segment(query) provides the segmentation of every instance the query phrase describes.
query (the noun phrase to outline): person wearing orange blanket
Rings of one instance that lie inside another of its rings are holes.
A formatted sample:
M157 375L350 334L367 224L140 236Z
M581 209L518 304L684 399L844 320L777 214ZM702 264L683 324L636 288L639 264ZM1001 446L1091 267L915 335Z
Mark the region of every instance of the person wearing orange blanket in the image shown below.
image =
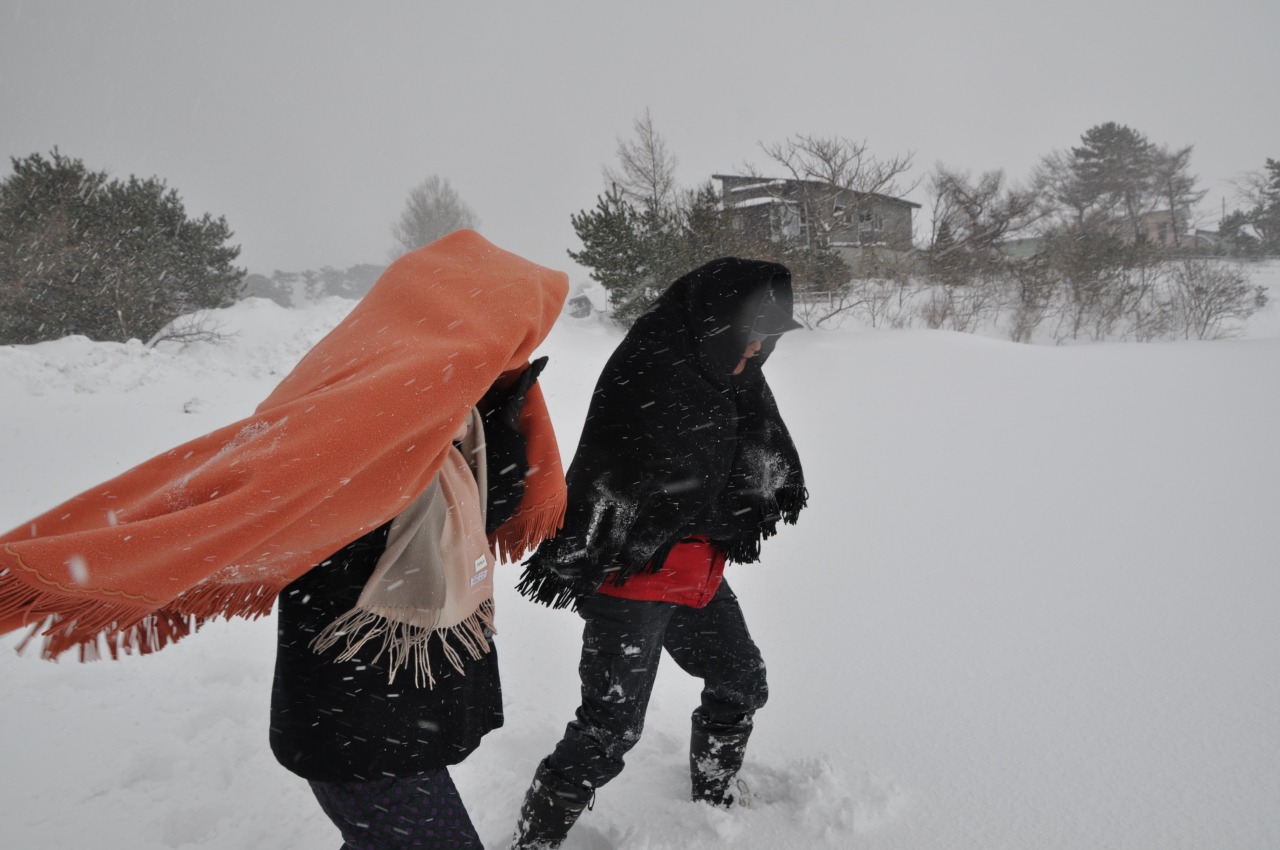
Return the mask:
M470 712L468 689L456 687L471 672L496 686L491 589L493 556L517 557L556 531L563 519L566 492L554 434L529 358L551 329L567 293L567 277L502 250L472 231L460 231L397 259L346 318L308 352L252 415L146 461L0 536L0 632L26 629L48 659L78 649L81 658L156 651L219 616L257 617L268 612L282 590L310 581L344 594L360 568L369 570L354 594L322 600L341 625L308 643L309 653L329 668L382 665L378 691L364 691L371 704L411 691L420 705L454 699L452 717L480 716L448 747L432 747L422 741L434 720L424 719L416 739L379 742L389 765L370 781L364 766L340 766L320 779L333 794L316 796L342 831L348 848L415 846L437 794L441 810L461 806L446 769L472 750L483 733L502 721L487 703ZM495 447L518 454L528 472L519 482L482 481L484 433L496 435ZM281 683L279 664L273 704L273 746L283 764L305 776L308 771L276 734ZM431 837L447 846L480 846L463 809L453 835ZM362 804L382 808L402 806L374 823L350 817ZM478 552L469 579L449 565ZM281 601L281 614L306 615L291 599ZM483 502L503 503L486 527ZM394 759L419 747L427 757ZM447 508L460 506L467 518L458 521Z

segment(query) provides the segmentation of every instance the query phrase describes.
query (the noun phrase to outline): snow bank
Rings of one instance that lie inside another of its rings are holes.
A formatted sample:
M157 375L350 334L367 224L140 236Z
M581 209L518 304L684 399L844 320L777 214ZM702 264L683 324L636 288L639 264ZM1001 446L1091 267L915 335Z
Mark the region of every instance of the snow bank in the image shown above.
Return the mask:
M1081 848L1274 848L1280 845L1280 570L1280 460L1279 329L1254 320L1251 339L1228 342L1038 348L944 332L792 334L767 368L806 465L813 499L800 524L766 543L764 563L728 571L769 666L772 698L760 715L744 775L756 798L751 809L723 812L685 802L688 723L698 687L669 663L661 670L642 740L565 848ZM340 843L303 783L276 765L265 744L274 630L269 620L217 624L155 656L81 665L1 652L0 807L6 846L52 848L316 848ZM333 299L303 312L253 300L219 314L232 337L221 343L155 350L74 339L1 350L0 525L14 524L162 449L247 414L301 354L351 306ZM505 847L523 790L576 707L577 619L517 598L512 566L498 576L498 616L508 722L454 773L487 847ZM565 321L545 345L552 361L543 379L565 455L571 454L595 376L618 336L597 324Z

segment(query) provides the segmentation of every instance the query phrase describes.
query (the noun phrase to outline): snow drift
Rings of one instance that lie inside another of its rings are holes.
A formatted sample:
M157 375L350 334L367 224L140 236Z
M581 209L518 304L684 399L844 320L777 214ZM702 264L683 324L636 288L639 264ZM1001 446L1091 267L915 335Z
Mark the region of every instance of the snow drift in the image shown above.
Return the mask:
M760 712L744 775L756 798L750 809L726 812L686 803L688 722L698 687L668 662L659 675L643 740L571 835L566 848L1081 848L1273 848L1280 845L1280 569L1280 392L1280 329L1271 312L1253 318L1247 339L1226 342L1035 347L938 331L797 333L787 337L766 368L806 465L812 507L765 546L763 563L727 571L769 666L772 701ZM5 846L51 848L312 848L341 843L304 783L276 765L265 744L274 628L268 619L219 623L154 656L82 665L1 652L0 807ZM155 453L248 413L314 340L351 308L340 298L294 312L255 298L220 313L230 340L162 350L73 339L0 350L0 522L7 527ZM523 601L512 589L518 570L498 574L498 624L508 722L454 773L486 846L505 848L526 783L576 707L577 618ZM596 375L619 335L598 325L564 319L543 348L552 360L542 380L567 460Z

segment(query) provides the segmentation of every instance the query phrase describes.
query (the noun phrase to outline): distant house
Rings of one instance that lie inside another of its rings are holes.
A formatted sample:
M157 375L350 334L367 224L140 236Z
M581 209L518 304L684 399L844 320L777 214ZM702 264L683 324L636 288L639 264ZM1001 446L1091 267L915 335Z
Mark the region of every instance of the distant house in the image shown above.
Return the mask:
M1007 239L999 243L999 249L1007 256L1016 260L1026 260L1036 256L1045 249L1046 241L1041 235Z
M1216 253L1223 249L1222 240L1217 232L1191 227L1192 213L1190 206L1182 206L1175 210L1165 209L1153 210L1142 215L1139 222L1139 231L1146 244L1160 248L1187 251L1203 254ZM1130 238L1125 241L1134 241Z
M1175 212L1167 209L1150 211L1141 216L1138 223L1137 232L1146 245L1163 249L1189 251L1201 253L1214 253L1220 249L1221 240L1216 232L1199 229L1191 230L1186 227L1191 215L1188 207ZM1043 235L1007 239L999 244L1004 254L1014 259L1024 260L1036 256L1046 249L1048 241ZM1115 228L1120 239L1131 246L1136 240L1133 228L1125 225Z
M805 238L821 237L831 246L858 254L865 248L880 247L895 251L908 251L912 248L913 212L921 205L898 198L838 188L822 182L719 174L711 177L720 184L721 204L731 214L732 227L760 239Z
M563 312L573 318L580 319L602 315L608 309L608 294L604 287L595 281L588 280L571 285L569 293L563 308Z
M1188 243L1184 246L1195 252L1208 253L1219 253L1224 250L1224 244L1219 232L1197 229L1188 238Z
M1189 236L1187 225L1189 218L1189 210L1185 209L1174 210L1164 209L1151 211L1143 214L1139 222L1140 231L1146 243L1153 246L1164 248L1173 248L1186 247Z

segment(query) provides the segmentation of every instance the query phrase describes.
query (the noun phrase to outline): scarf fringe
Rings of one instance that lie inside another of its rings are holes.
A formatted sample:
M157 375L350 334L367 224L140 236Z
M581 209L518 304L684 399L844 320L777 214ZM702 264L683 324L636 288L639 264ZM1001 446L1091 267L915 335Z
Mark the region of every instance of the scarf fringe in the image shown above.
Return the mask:
M126 602L113 602L94 599L77 599L58 593L37 590L15 579L11 572L0 576L0 622L29 629L17 648L22 653L36 640L41 642L40 656L51 661L71 650L78 650L81 662L108 657L116 659L123 655L152 653L198 630L204 623L217 618L243 617L253 619L270 612L280 588L267 584L213 585L198 586L158 609Z
M544 540L555 536L563 524L567 505L563 495L534 506L522 507L488 539L499 562L515 562L536 547Z
M455 625L444 627L416 625L399 620L395 614L355 608L332 622L311 641L310 648L319 655L342 645L335 659L338 663L352 661L367 645L376 651L370 663L376 663L386 656L388 669L388 684L393 684L400 669L413 668L415 686L433 688L436 683L429 652L431 637L438 635L445 657L458 673L465 675L463 652L475 661L493 649L487 635L496 633L494 622L494 600L485 600L470 616Z

